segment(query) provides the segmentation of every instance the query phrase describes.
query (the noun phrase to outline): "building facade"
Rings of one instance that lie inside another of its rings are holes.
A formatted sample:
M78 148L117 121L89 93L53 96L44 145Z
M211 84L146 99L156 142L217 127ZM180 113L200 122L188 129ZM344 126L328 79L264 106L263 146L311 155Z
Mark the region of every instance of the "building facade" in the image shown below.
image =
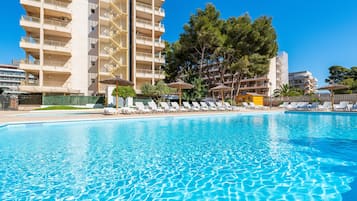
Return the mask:
M18 87L25 79L25 71L17 68L19 67L15 65L10 65L0 64L0 88L6 92L7 91L16 91Z
M269 69L268 73L263 76L254 76L256 77L242 79L240 82L240 93L244 94L247 93L253 93L260 94L265 96L269 96L273 94L274 89L279 88L280 85L288 83L288 54L285 52L283 52L276 57L275 57L270 60ZM212 86L213 85L220 83L220 77L221 77L218 66L216 64L212 65L209 65L208 69L205 69L206 74L204 77L205 82L210 81ZM224 74L225 82L224 84L228 86L232 86L232 75L233 74L229 73Z
M293 72L289 73L289 85L292 87L297 88L303 90L304 94L308 94L315 93L317 89L317 84L318 80L314 77L313 76L311 72L307 71L301 71L299 72Z
M20 24L27 34L20 40L20 47L24 49L27 57L20 62L20 68L26 71L24 84L20 87L22 91L34 93L61 94L76 94L91 95L104 94L106 85L100 83L100 81L115 75L127 80L133 81L138 92L143 83L153 83L158 79L164 79L163 74L159 70L164 61L161 52L165 46L161 37L165 30L161 22L165 15L164 11L161 7L165 0L58 0L19 0L27 14L21 17ZM38 78L38 82L34 83L29 82L29 74Z

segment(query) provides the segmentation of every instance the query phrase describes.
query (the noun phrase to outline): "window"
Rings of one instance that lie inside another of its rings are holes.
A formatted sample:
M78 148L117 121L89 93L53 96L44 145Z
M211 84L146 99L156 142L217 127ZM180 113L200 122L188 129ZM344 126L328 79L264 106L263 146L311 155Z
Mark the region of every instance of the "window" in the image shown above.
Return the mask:
M95 48L95 44L93 43L91 43L91 48L94 49Z
M91 65L94 66L96 65L96 62L95 61L91 61Z
M94 14L95 14L95 9L91 9L91 13Z
M95 29L95 27L93 26L91 26L91 31L94 31Z
M94 84L96 81L96 79L91 79L91 83Z

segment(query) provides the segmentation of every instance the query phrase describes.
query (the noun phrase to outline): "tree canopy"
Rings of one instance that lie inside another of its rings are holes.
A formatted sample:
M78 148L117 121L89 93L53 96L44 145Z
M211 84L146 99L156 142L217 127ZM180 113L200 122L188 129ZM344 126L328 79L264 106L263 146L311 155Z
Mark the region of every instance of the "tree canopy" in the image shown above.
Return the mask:
M134 89L132 88L134 87L128 86L119 86L114 89L113 88L112 95L113 96L119 95L118 96L123 98L124 100L124 104L125 106L126 98L131 97L135 97L136 95L136 93Z
M146 83L141 87L141 91L143 95L151 97L157 100L163 99L161 98L165 95L175 93L176 89L171 88L167 86L164 82L160 80L154 85L148 84L150 83Z
M238 95L240 84L240 80L247 77L260 76L266 74L269 69L270 59L276 56L278 48L276 32L272 24L272 18L264 16L254 20L247 14L237 17L232 17L226 20L220 19L220 12L215 8L213 4L207 4L204 10L198 9L196 13L191 16L187 24L184 25L183 31L178 41L171 44L165 49L166 59L166 63L163 68L167 76L166 81L173 81L180 76L192 84L199 78L203 81L203 76L205 76L207 81L203 83L203 87L209 88L213 87L214 77L210 72L208 66L213 64L219 67L220 82L225 83L228 79L233 80L232 87ZM231 73L232 77L223 76L227 73ZM231 94L233 97L233 89Z
M338 93L353 93L357 92L357 67L355 67L347 68L342 66L334 65L329 68L329 75L327 79L325 81L329 83L340 84L346 85L350 87L349 88L348 90L339 90L335 92Z
M274 90L274 97L285 97L298 96L303 95L303 91L300 89L294 88L290 86L287 84L282 84L282 85L278 87L280 88Z

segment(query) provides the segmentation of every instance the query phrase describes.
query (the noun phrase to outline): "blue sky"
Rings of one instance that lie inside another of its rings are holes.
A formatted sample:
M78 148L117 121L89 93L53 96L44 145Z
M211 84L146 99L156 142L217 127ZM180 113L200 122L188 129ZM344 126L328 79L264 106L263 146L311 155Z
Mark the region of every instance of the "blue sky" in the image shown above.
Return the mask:
M254 18L264 15L273 17L273 23L278 35L279 51L286 51L289 55L289 71L310 70L319 80L319 85L324 85L324 80L328 75L328 67L336 64L348 67L357 66L357 1L353 0L281 0L214 0L210 1L202 0L166 0L164 7L166 11L166 15L165 22L166 32L163 38L171 42L177 40L182 30L183 25L187 22L191 14L194 14L197 8L204 8L205 4L212 2L221 13L222 18L227 18L233 16L238 16L247 12ZM0 63L10 63L12 59L19 59L24 57L24 53L18 46L20 38L25 34L19 25L19 21L20 17L24 12L19 3L19 0L3 1L3 8L0 14L0 22L2 26L0 41Z

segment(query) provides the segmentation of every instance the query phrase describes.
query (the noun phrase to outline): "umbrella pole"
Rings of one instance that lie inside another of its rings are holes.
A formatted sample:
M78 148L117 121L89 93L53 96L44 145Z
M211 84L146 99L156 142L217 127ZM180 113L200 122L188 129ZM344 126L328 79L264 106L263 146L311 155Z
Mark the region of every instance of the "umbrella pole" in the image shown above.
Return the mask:
M116 81L116 109L118 112L118 81Z
M335 91L331 90L331 101L332 111L334 111L334 92Z
M182 94L182 90L180 86L179 88L179 105L181 108L182 96L181 98Z
M222 88L221 92L222 100L222 106L224 103L224 92Z

